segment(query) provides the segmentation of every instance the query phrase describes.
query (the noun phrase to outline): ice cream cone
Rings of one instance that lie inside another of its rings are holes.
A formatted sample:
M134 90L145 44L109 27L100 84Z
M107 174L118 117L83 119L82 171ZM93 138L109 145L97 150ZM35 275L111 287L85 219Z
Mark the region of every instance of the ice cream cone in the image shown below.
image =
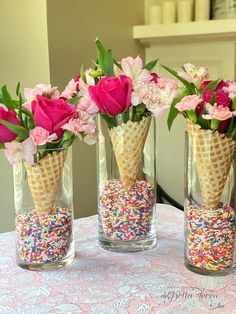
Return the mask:
M30 165L25 162L25 165L28 177L28 180L32 196L38 215L48 214L52 213L55 205L55 201L57 190L58 185L62 172L67 153L67 150L63 150L59 152L55 151L47 155L43 158L35 165Z
M135 122L129 121L111 129L110 131L110 135L113 147L121 178L125 187L128 188L134 184L137 179L140 169L142 162L143 154L143 150L148 133L151 121L151 117L149 116L147 117L143 117L141 121Z
M207 130L201 129L200 125L194 123L187 119L187 131L191 139L191 143L193 146L193 154L196 161L197 170L204 206L213 208L219 205L221 197L232 163L235 147L235 141L218 132L219 131L212 132L212 130Z

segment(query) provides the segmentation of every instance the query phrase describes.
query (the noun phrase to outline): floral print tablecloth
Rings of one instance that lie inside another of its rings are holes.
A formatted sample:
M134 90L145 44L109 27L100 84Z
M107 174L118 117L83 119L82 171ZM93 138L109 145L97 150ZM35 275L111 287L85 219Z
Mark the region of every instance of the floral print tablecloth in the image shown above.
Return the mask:
M14 233L0 234L0 314L9 313L33 314L44 313L66 314L81 313L104 314L143 314L156 313L160 314L211 313L221 313L236 314L236 273L222 277L209 277L195 274L185 269L183 262L183 213L175 208L167 205L158 205L158 236L156 248L149 251L134 253L113 253L100 248L97 242L97 225L96 216L75 220L75 242L76 256L74 262L70 266L55 271L45 272L35 272L23 270L15 265L14 256Z

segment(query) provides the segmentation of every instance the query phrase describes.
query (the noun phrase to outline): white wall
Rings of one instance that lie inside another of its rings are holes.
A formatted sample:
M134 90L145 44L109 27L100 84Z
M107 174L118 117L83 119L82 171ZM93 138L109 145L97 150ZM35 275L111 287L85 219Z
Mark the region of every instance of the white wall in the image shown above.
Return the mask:
M46 0L0 0L0 41L1 45L0 52L0 86L7 83L11 91L14 91L18 81L22 82L22 86L33 86L37 83L42 82L49 83L49 66L46 9ZM0 232L2 232L14 229L14 215L12 167L8 164L2 151L0 151L0 169L1 173L0 180Z

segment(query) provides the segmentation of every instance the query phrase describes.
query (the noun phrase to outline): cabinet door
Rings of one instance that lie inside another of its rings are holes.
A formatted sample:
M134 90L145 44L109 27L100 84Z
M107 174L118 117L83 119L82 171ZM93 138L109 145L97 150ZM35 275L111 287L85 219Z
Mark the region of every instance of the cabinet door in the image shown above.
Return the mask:
M178 44L161 46L153 46L146 48L146 62L159 57L160 63L175 69L179 70L183 64L190 62L194 64L198 67L205 66L209 69L211 80L220 77L226 80L231 79L235 79L235 64L236 60L235 47L235 42L215 42L213 43ZM158 182L172 198L183 204L184 190L184 153L185 131L185 123L184 119L181 115L176 119L170 133L167 127L167 114L157 121L157 176ZM170 76L164 69L159 66L158 71L161 75Z

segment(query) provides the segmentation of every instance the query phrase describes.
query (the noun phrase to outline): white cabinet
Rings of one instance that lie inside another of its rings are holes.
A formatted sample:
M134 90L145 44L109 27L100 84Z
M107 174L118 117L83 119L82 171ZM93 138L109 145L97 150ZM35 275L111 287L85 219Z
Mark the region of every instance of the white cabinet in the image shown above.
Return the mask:
M189 62L194 64L198 67L205 66L209 68L211 78L236 79L236 20L230 20L226 21L217 21L195 22L181 24L146 26L134 26L134 38L139 39L145 46L146 62L159 57L159 62L177 70L185 63ZM185 123L184 118L180 117L175 121L171 132L168 131L166 122L167 118L166 116L157 121L157 171L158 181L163 188L175 199L183 204L184 186L184 157ZM168 75L168 73L159 66L158 73Z

